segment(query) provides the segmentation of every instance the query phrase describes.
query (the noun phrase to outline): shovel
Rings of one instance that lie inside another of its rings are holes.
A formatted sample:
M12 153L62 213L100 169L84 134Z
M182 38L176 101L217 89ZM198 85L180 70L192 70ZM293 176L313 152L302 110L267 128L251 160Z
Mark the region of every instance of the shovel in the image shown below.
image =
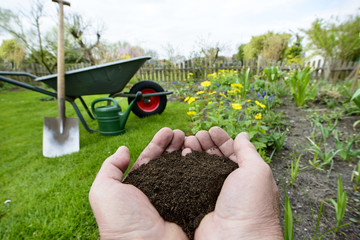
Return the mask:
M70 3L62 0L52 0L53 2L57 2L59 5L59 21L58 44L58 62L57 89L58 111L58 117L54 118L44 117L43 136L43 155L46 157L57 157L79 151L79 133L78 118L66 118L65 113L65 77L64 44L64 26L63 5L67 5L70 6Z

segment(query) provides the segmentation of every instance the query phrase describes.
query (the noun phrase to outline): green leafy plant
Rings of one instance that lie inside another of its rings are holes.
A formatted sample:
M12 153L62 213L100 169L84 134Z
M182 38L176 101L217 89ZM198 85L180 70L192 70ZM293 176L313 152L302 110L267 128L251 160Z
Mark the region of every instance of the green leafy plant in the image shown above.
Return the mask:
M239 81L243 86L242 92L241 95L243 99L245 99L250 89L251 84L251 80L250 69L249 67L246 71L244 71L240 74Z
M335 144L337 149L340 150L338 153L341 158L346 161L354 157L359 156L360 156L360 149L353 150L352 147L354 143L354 142L358 140L360 136L358 135L354 137L355 136L351 136L345 141L341 141L339 140L337 131L334 131Z
M326 199L334 205L336 213L336 220L337 222L335 230L337 233L341 225L342 221L345 214L347 201L347 195L343 190L340 174L338 176L338 186L337 195L337 199L336 203L333 199Z
M273 148L273 150L270 156L270 160L271 159L275 152L279 152L283 147L285 144L285 140L287 132L288 131L281 132L283 133L272 131L270 131L270 132L267 136L269 140L267 141L269 146L270 144Z
M270 82L274 82L280 79L284 74L280 69L278 66L275 65L264 69L263 72L264 77Z
M294 99L295 104L299 107L301 107L305 105L306 101L314 99L316 95L316 91L317 87L316 85L311 86L310 81L311 74L314 70L310 67L308 66L303 69L302 70L298 69L291 73L286 81L290 89L290 91Z

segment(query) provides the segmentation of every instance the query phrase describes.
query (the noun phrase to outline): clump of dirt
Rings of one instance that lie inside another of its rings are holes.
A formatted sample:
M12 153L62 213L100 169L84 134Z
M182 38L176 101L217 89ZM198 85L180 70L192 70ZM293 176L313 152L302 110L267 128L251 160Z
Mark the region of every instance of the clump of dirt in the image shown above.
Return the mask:
M203 217L208 213L214 210L218 195L227 176L238 167L236 163L227 158L195 151L183 157L180 151L175 151L171 153L166 153L133 171L128 174L124 181L137 187L147 196L163 218L167 221L176 223L181 227L190 239L193 239L194 232Z

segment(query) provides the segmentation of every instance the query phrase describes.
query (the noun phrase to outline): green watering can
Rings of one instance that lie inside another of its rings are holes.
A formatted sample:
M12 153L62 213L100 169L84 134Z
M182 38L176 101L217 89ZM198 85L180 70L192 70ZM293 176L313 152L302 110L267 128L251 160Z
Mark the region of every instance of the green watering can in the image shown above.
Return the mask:
M114 98L106 97L108 98L100 98L93 101L91 105L91 109L95 118L98 122L99 130L101 135L108 136L113 136L125 133L125 125L128 118L131 110L134 104L142 99L142 94L140 91L136 93L134 100L130 103L128 107L124 113L121 112L121 108L118 103ZM106 106L95 107L96 104L103 101L113 102L112 106L111 104Z

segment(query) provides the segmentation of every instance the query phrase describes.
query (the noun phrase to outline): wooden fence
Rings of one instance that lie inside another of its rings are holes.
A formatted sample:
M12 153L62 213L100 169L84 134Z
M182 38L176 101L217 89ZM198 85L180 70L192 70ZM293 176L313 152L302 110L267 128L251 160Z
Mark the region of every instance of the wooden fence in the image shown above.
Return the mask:
M219 70L232 70L237 71L240 73L245 70L250 69L252 74L260 74L264 69L274 65L278 66L281 71L287 72L294 69L300 69L306 66L311 66L315 69L311 78L318 79L345 79L355 71L359 63L355 62L343 62L334 60L331 64L331 68L329 68L329 64L323 61L319 61L307 62L303 65L297 64L290 64L283 62L276 62L264 59L253 59L246 62L214 62L216 63L201 61L193 61L191 60L172 65L159 63L160 62L152 61L146 63L141 67L136 76L139 80L168 81L181 81L187 78L189 73L193 74L194 78L199 79L206 79L207 75L215 72L219 72Z
M250 69L252 74L259 74L267 67L275 65L279 67L281 71L289 71L293 69L299 69L309 65L315 68L312 77L316 79L345 79L356 71L359 63L355 62L350 62L332 61L330 69L330 64L323 61L309 62L303 65L297 64L288 64L284 62L276 62L265 59L254 59L244 62L224 61L226 62L207 62L202 59L200 60L190 60L175 64L163 63L163 61L151 60L144 64L139 70L135 76L140 80L165 81L181 81L187 78L189 73L192 73L194 78L202 80L206 78L208 74L211 74L220 70L234 70L240 72L244 71L244 69ZM37 76L42 76L50 74L44 66L37 64L29 64L18 66L14 69L10 64L2 64L0 67L0 71L19 71L31 73ZM66 65L66 71L74 70L89 67L90 64L81 63L79 64Z
M37 76L44 76L52 74L55 74L57 71L56 67L52 73L51 73L47 70L45 66L38 64L34 63L28 64L22 64L13 66L12 64L8 63L4 63L0 64L0 71L8 71L25 72L33 74ZM65 66L65 70L68 71L75 70L91 66L90 63L81 63L77 64L68 64Z

